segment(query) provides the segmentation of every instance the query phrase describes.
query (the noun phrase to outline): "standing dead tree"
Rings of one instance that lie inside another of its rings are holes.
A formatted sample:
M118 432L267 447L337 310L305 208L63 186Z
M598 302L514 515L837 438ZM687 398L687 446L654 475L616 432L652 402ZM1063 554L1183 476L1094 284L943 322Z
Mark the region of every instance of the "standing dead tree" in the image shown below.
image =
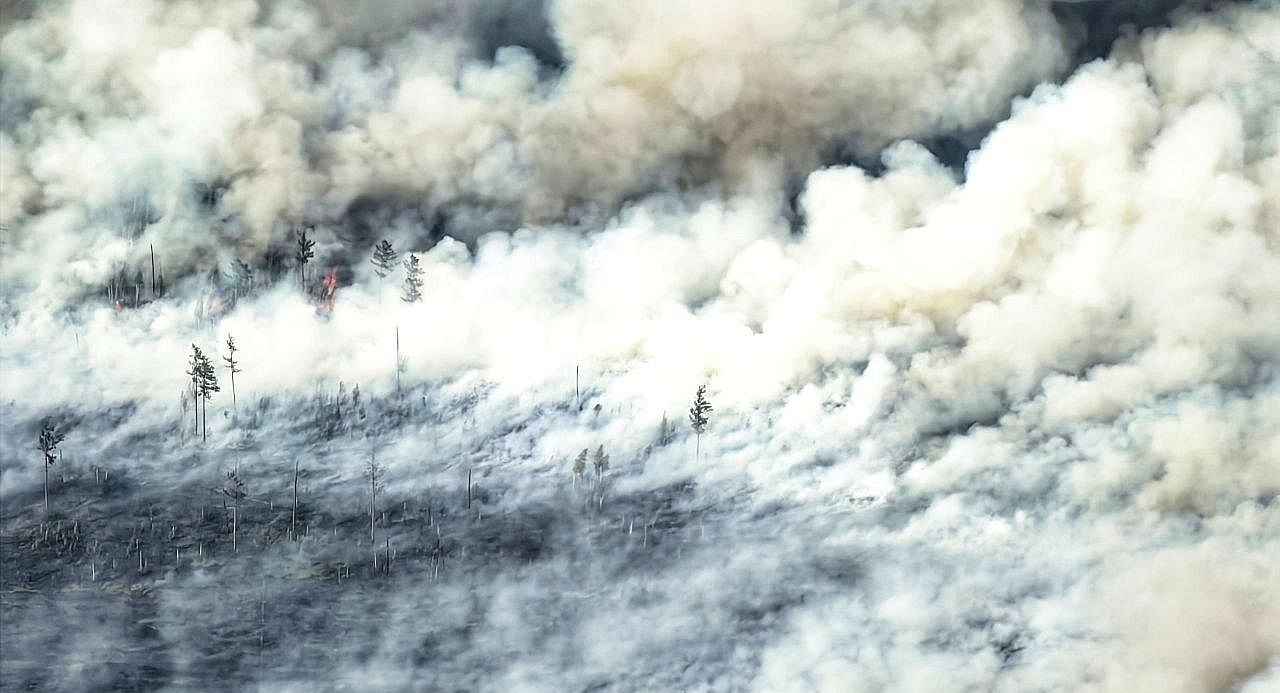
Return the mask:
M44 508L46 513L50 511L48 472L49 468L58 460L57 448L64 438L65 434L57 430L52 421L46 420L42 425L38 441L38 446L43 455L44 485Z
M381 479L383 471L382 466L377 463L375 458L371 453L369 462L365 470L365 474L369 482L370 503L369 508L371 543L376 541L375 534L376 500L377 494L382 485Z

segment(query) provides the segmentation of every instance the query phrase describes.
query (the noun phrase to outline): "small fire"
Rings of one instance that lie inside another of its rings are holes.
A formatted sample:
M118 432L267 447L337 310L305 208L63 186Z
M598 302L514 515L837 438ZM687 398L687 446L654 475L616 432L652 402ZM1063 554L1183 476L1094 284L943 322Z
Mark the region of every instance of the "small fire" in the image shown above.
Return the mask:
M333 266L331 270L325 277L322 282L323 292L323 308L326 313L331 313L333 309L334 301L338 280L337 276L338 272L338 266Z

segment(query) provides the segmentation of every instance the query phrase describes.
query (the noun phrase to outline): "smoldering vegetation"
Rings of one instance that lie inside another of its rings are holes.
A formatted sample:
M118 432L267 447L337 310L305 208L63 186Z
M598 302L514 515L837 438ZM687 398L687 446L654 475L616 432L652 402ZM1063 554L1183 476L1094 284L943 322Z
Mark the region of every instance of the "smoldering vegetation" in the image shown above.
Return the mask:
M0 226L0 686L7 690L246 690L1271 691L1280 679L1280 463L1280 8L1274 3L917 2L376 2L355 18L341 2L14 3L0 40Z

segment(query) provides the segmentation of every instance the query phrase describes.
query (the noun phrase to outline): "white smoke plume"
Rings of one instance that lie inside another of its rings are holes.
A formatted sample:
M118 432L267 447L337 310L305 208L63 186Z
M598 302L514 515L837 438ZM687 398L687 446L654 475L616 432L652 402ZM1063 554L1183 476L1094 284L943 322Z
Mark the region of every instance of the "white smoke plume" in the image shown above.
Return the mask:
M309 501L335 515L362 508L360 471L373 451L385 466L387 497L422 504L476 469L489 523L453 524L446 580L403 574L392 591L351 587L320 613L288 580L342 547L261 550L271 583L235 564L167 579L149 606L175 691L211 671L200 630L209 590L238 605L299 603L289 615L363 633L320 662L309 639L281 633L266 675L241 656L228 679L279 689L658 690L861 691L1271 691L1280 675L1280 77L1280 5L1270 2L1179 11L1164 25L1122 36L1104 58L1074 66L1078 40L1055 6L1041 2L558 2L537 13L514 3L382 3L358 20L338 2L131 2L39 4L4 27L0 218L3 225L3 530L15 536L38 515L42 469L32 462L37 421L50 414L69 421L67 470L104 466L178 494L245 458L264 503L286 503L281 469L310 466ZM321 266L344 270L332 315L323 316L287 275L233 304L208 274L242 258L264 276L300 227L314 224ZM184 370L192 342L212 350L234 334L244 369L234 418L225 388L213 401L208 444L191 439ZM44 628L81 627L76 611L52 602L4 602L7 676L27 676ZM407 390L410 414L386 404L362 438L317 442L306 426L340 382L388 403ZM154 246L173 282L167 297L117 310L100 293L119 267L140 269ZM423 260L423 301L402 302L398 276L379 281L366 256L382 237ZM592 516L575 505L572 456L600 444L612 455L608 491ZM958 170L924 145L995 123ZM38 680L68 690L116 683L90 665L65 665ZM702 383L716 405L712 428L695 443L683 415ZM110 652L121 617L106 616L85 635L91 652ZM505 543L535 527L540 551ZM657 437L664 416L679 428L670 446ZM506 16L521 47L492 30ZM7 574L25 563L6 543ZM394 540L416 546L407 524Z

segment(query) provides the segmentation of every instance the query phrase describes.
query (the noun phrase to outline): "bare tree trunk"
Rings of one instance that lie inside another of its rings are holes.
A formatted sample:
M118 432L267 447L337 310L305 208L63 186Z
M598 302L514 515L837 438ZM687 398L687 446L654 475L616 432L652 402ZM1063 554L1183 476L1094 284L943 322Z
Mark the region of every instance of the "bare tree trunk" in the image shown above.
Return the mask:
M468 470L467 483L466 508L470 509L472 500L471 484L472 478L472 471L470 468Z
M299 461L295 458L294 480L293 487L293 505L291 523L291 533L296 541L297 536L296 531L296 524L298 504L298 479Z
M48 488L48 471L49 465L46 458L44 465L44 507L46 515L49 512L50 506Z
M371 485L370 506L370 529L371 543L375 541L375 514L376 492L376 480L377 476L375 471L371 467L370 474Z
M151 291L153 300L157 297L156 280L156 269L154 249L153 243L150 247L151 281Z
M232 395L233 395L233 411L235 411L237 407L236 402L235 373L234 367L230 375Z
M401 391L401 365L400 346L398 325L395 329L395 360L396 388L397 395L399 395Z

